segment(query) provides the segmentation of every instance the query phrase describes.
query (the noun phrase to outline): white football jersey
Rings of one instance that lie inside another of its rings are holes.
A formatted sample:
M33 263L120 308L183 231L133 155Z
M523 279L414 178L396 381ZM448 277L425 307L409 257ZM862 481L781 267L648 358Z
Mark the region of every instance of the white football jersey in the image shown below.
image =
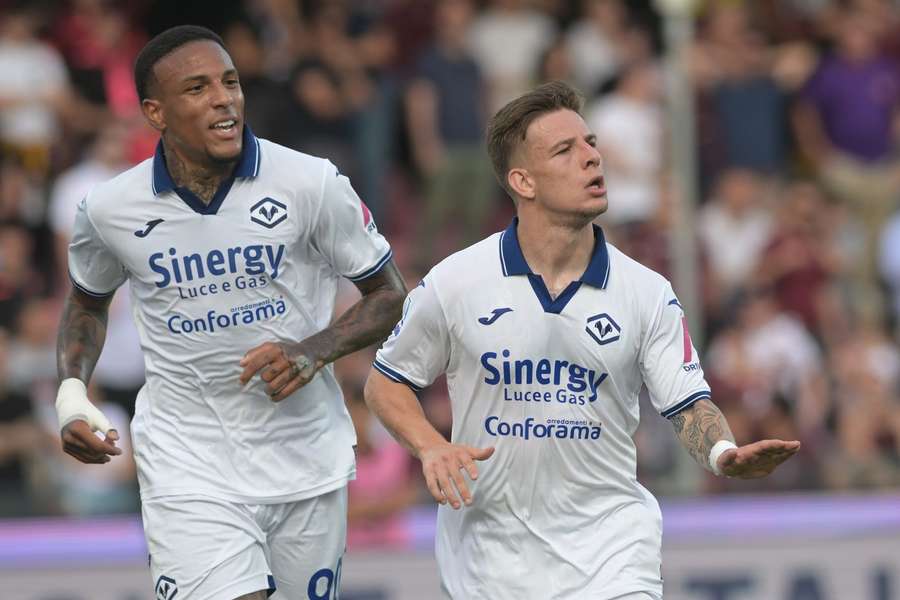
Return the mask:
M518 244L515 220L509 228L444 260L409 294L402 319L377 356L375 369L416 389L429 385L440 373L446 372L453 414L452 442L481 447L496 446L495 455L479 464L479 479L472 483L473 505L456 511L448 506L439 507L436 552L445 591L454 599L489 598L496 600L529 598L606 599L634 592L661 594L660 558L661 516L657 502L637 481L635 448L632 437L639 423L639 392L645 383L656 409L667 418L710 394L685 324L683 312L667 280L606 244L601 230L595 227L596 246L585 274L554 299L526 263Z
M245 127L243 153L233 179L225 182L207 207L187 189L176 187L167 170L160 145L155 156L92 190L78 211L69 257L70 276L78 288L97 297L112 294L126 279L130 282L133 310L145 358L146 383L138 395L132 433L142 498L177 494L203 494L236 502L281 503L319 495L343 486L355 474L354 431L331 366L322 369L309 384L279 403L271 402L258 375L243 390L239 380L243 354L266 341L299 341L325 328L331 320L339 277L357 281L377 273L391 258L391 250L348 181L331 163L257 138Z

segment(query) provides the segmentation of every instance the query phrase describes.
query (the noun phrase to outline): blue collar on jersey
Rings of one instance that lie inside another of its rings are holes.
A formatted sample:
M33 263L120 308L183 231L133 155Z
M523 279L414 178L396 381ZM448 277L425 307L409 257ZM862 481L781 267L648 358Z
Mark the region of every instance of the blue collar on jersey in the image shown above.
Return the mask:
M259 142L248 125L244 124L242 136L242 151L240 159L232 177L224 180L208 206L186 188L176 186L168 170L161 140L158 142L153 161L152 192L157 196L166 192L175 191L183 201L195 211L202 214L216 214L236 178L250 178L258 176L260 165L260 155Z
M555 298L551 296L542 278L531 270L522 253L517 234L518 216L511 223L501 235L500 242L500 260L504 276L527 275L532 286L545 311L552 313L559 314L583 283L596 288L605 289L608 283L610 270L610 263L604 235L600 227L593 225L595 244L592 256L584 273L580 279L571 283L564 291Z
M522 253L517 234L518 217L516 216L501 236L500 245L500 255L504 276L533 274ZM595 244L593 254L586 270L579 281L597 288L605 289L608 282L610 270L609 258L604 235L600 227L593 225Z

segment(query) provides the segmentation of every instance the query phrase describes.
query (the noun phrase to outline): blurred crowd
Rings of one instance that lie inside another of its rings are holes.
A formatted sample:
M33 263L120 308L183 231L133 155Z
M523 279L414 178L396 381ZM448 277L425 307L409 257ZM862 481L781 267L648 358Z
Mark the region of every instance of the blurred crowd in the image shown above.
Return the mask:
M543 80L562 79L577 85L587 99L584 115L603 152L611 208L600 221L613 244L670 278L670 224L681 200L672 181L663 67L662 18L650 0L242 0L202 3L0 0L0 515L105 514L137 510L134 466L125 455L102 467L80 465L60 452L53 404L56 386L55 335L62 298L69 287L64 258L76 204L93 185L150 156L157 140L140 115L130 69L142 43L166 27L187 22L206 25L221 33L240 73L249 124L257 135L305 152L328 157L351 179L395 249L396 260L412 286L438 259L506 225L514 212L493 178L482 143L486 120L501 104ZM699 190L695 225L702 285L704 370L739 442L762 438L801 439L804 451L769 480L750 483L712 478L686 462L668 422L648 410L637 436L640 478L662 494L790 490L860 490L900 486L900 153L900 3L889 0L749 0L700 3L686 63L695 94ZM374 422L361 399L372 351L345 358L336 365L359 438L359 478L351 484L351 545L404 543L403 509L425 500L417 464ZM118 293L111 312L106 349L95 374L92 397L125 433L144 371L126 289ZM426 412L440 430L449 433L451 416L445 385L439 382L421 395ZM338 311L356 300L349 283L341 294Z

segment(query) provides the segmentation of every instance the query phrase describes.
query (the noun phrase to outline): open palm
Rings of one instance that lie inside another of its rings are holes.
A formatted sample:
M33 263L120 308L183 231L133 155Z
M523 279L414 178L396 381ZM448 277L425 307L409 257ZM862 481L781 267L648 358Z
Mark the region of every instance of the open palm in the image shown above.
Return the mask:
M726 451L718 458L718 466L721 473L729 477L748 479L764 477L770 474L782 463L798 452L801 445L799 441L763 440Z

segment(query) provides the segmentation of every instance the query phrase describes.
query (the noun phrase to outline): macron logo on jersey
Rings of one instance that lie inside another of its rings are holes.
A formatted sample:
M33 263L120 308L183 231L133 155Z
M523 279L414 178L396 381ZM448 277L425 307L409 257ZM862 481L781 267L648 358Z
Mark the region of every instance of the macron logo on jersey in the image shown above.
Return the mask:
M269 244L259 244L242 247L236 246L220 250L215 248L204 255L193 253L180 256L177 249L169 247L167 254L159 251L149 256L148 262L151 270L161 277L155 284L158 288L165 288L173 282L180 284L186 281L192 281L210 276L220 276L228 274L262 275L267 274L273 279L277 278L280 264L284 256L285 247L283 243L276 246Z

